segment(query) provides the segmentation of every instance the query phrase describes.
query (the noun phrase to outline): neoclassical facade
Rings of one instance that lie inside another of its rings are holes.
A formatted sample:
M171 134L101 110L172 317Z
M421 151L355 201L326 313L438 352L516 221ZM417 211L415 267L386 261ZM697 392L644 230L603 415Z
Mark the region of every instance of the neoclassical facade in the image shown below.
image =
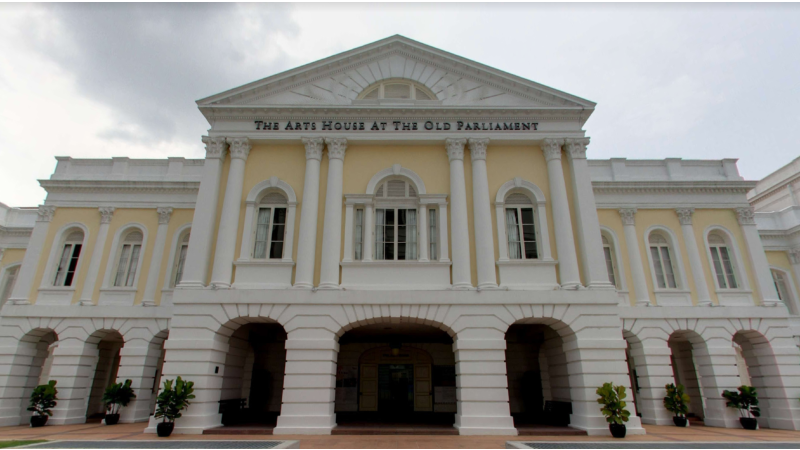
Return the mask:
M160 160L59 158L53 176L40 182L48 196L38 209L0 208L0 292L5 303L0 314L0 426L27 423L26 400L35 384L57 379L60 399L50 424L80 423L103 412L102 391L115 380L132 379L138 398L121 412L123 423L149 420L160 380L179 376L194 381L197 398L176 425L176 433L198 433L221 426L231 404L274 426L274 434L328 434L344 421L402 414L450 423L460 434L517 434L522 424L546 421L544 408L568 407L569 426L591 435L609 433L594 391L605 382L623 384L632 394L629 434L644 434L641 424L670 424L672 416L661 406L665 383L686 385L693 416L714 427L740 427L736 411L726 407L720 392L748 383L758 388L762 402L761 427L800 430L799 270L793 218L797 203L764 214L746 195L757 185L740 177L734 160L592 160L583 125L596 107L591 102L399 36L395 36L197 101L210 126L203 159L166 158Z

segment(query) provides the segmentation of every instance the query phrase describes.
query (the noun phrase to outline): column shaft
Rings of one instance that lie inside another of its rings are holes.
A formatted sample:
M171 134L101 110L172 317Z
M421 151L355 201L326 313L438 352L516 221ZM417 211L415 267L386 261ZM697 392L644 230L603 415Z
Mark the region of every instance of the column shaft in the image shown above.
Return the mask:
M581 286L573 232L561 158L561 149L562 139L545 139L542 146L547 164L554 224L556 231L556 241L561 288L570 289L575 289Z
M164 208L160 207L156 209L159 216L159 224L157 230L153 254L151 260L142 302L142 306L155 306L155 298L164 250L166 245L168 226L173 209L168 207Z
M373 261L373 244L374 240L373 231L374 226L373 223L373 203L369 203L364 205L364 221L362 241L363 248L362 251L362 261Z
M320 138L303 138L306 154L306 164L304 184L302 199L297 259L294 287L309 289L313 288L316 251L319 196L320 164L324 140Z
M706 279L692 223L693 208L680 208L676 210L680 220L682 232L690 263L690 267L694 281L695 289L698 299L698 306L711 306L712 304Z
M630 266L634 287L634 296L636 306L650 306L651 302L646 280L635 224L635 218L636 209L620 209L619 212L622 220L624 233L628 255L628 262Z
M192 231L182 280L179 285L180 287L201 288L205 286L207 277L216 221L222 163L227 147L227 143L225 137L204 137L203 141L206 145L206 156L203 171L203 176L198 193L192 224Z
M93 295L96 285L103 253L112 216L115 208L113 207L100 207L99 212L101 216L100 225L93 249L86 278L83 287L80 299L80 306L91 306L94 304ZM115 257L112 254L111 258Z
M355 205L351 203L345 204L345 229L344 244L342 262L350 262L353 260L354 252L353 245L354 247L354 229L353 225L354 219L354 213Z
M9 303L13 304L22 305L30 304L29 298L39 262L40 257L43 251L48 232L49 225L52 220L56 208L52 206L39 205L38 216L26 249L21 266L18 272L14 288L9 299Z
M466 190L463 160L464 154L465 139L447 139L446 148L450 163L450 181L452 252L452 283L454 289L467 289L472 288L471 275Z
M323 234L323 244L321 258L320 284L319 289L339 289L340 271L342 228L343 169L343 165L347 142L343 137L335 139L326 139L329 161Z
M428 236L429 232L428 227L428 204L420 203L418 210L418 220L417 224L418 232L418 243L419 247L418 258L419 262L425 262L429 261L429 247L428 243L429 241Z
M497 288L497 281L495 265L494 242L492 228L486 159L486 153L489 139L470 139L469 143L471 155L473 178L473 213L475 232L476 262L477 266L478 284L478 289L490 289Z
M737 216L748 251L749 261L755 276L757 290L762 300L764 306L776 306L782 303L778 296L767 259L755 224L753 207L736 208Z

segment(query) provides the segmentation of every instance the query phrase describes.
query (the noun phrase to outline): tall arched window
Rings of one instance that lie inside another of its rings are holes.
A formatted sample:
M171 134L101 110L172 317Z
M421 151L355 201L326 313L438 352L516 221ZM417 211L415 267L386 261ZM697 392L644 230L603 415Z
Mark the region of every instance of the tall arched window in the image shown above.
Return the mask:
M509 259L539 259L539 254L537 243L537 226L535 216L535 212L532 201L527 195L520 193L511 193L504 200L505 208L506 230Z
M84 234L82 230L69 231L63 245L55 275L53 282L53 286L72 286L77 268L82 248L84 238Z
M4 274L0 291L0 308L7 301L11 294L13 290L18 273L19 269L22 266L18 264L13 266L7 267Z
M708 234L708 242L717 282L719 288L724 289L736 289L740 286L736 278L733 262L733 256L727 245L725 238L718 231L714 231Z
M283 253L286 229L287 209L287 200L285 196L279 192L273 191L266 194L261 200L258 206L256 217L253 254L253 259L279 259L283 258Z
M375 260L416 260L418 252L417 225L417 192L412 184L402 179L390 179L381 183L375 193Z
M677 288L677 284L675 274L675 268L673 264L669 242L660 232L652 232L649 237L649 244L656 281L658 288L665 289L673 289Z
M617 282L616 269L616 265L614 262L614 258L615 252L612 243L605 235L601 235L607 269L609 282L618 287Z
M786 304L790 304L791 295L787 283L786 278L783 273L775 269L771 269L771 272L776 289L780 300Z
M189 242L190 236L190 230L186 230L180 237L176 250L173 267L172 280L170 287L175 287L182 279Z
M141 231L134 228L127 232L123 237L120 242L113 286L118 287L133 287L135 282L142 248L143 236Z

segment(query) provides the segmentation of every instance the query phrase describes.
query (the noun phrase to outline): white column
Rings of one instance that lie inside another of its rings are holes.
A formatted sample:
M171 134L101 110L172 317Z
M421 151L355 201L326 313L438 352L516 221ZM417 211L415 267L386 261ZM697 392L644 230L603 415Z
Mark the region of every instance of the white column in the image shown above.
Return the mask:
M30 305L29 296L32 288L38 265L40 256L43 252L49 226L55 213L56 207L47 205L40 205L38 211L38 216L26 249L20 269L18 273L13 291L9 299L9 303L17 305Z
M454 289L467 289L472 288L471 275L467 207L464 168L463 161L466 139L459 139L451 138L446 140L446 149L450 164L450 187L452 224L451 225L453 253L452 270L452 281Z
M756 226L754 218L754 211L752 207L736 208L737 216L748 251L749 261L755 276L756 282L756 287L761 298L764 306L776 306L782 303L778 297L770 269Z
M243 202L242 196L244 175L246 162L251 146L249 138L234 138L228 140L231 159L219 225L211 281L211 285L220 288L230 288L232 277L235 249L241 206Z
M93 296L100 268L101 262L110 224L115 208L113 207L99 207L99 212L101 216L100 225L91 256L87 274L82 290L79 306L94 306Z
M428 204L424 203L420 203L418 206L417 222L419 251L418 254L418 261L423 262L429 262L428 227Z
M347 144L347 140L343 138L326 138L325 142L327 146L329 163L328 172L322 247L320 279L319 289L339 289L342 230L343 167L343 162Z
M364 205L364 221L362 243L363 247L362 252L362 261L372 261L373 259L374 228L373 219L373 213L374 205L370 199L369 202Z
M591 289L615 289L614 285L609 281L601 237L600 227L591 179L586 158L586 148L589 143L589 137L580 139L567 139L565 143L570 169L578 237L582 266L587 285Z
M156 209L159 217L159 224L157 230L153 254L151 260L144 293L143 297L142 306L148 307L155 306L155 296L157 288L158 279L160 274L162 260L167 238L168 226L173 210L171 207L160 207Z
M222 163L228 145L224 137L203 137L203 141L206 145L206 157L204 162L203 175L198 193L193 219L190 239L184 271L179 287L186 288L205 288L216 221Z
M645 276L641 254L635 224L635 214L637 210L634 208L624 208L619 210L620 217L622 222L628 255L628 261L631 271L634 287L634 295L636 306L651 306L651 302Z
M352 262L354 253L353 250L353 245L354 229L353 231L354 210L355 204L350 202L346 202L345 207L345 227L344 244L342 262Z
M450 262L450 258L448 236L448 224L447 203L444 201L438 204L438 216L439 220L438 224L439 238L439 251L438 260L441 262Z
M563 140L559 139L544 139L542 147L547 164L553 215L555 229L559 271L561 285L562 289L577 289L581 287L581 283L577 259L573 232L561 158L561 147Z
M319 194L320 164L324 142L322 138L303 138L302 141L305 147L306 155L306 165L304 185L302 199L297 261L294 287L309 289L313 288L316 250Z
M473 193L473 212L475 231L474 235L475 239L478 289L492 289L497 288L497 281L495 265L494 244L492 228L486 159L486 153L489 139L469 139L469 144L471 156L473 177L472 181Z
M688 255L696 292L698 299L698 306L712 306L710 295L703 268L701 258L692 224L692 216L695 208L678 208L676 210L681 226L683 236Z

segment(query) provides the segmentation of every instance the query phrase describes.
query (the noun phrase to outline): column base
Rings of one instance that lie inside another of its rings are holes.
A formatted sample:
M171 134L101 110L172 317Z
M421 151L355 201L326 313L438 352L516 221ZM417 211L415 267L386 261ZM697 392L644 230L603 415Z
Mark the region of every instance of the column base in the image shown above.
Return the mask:
M314 288L313 284L307 283L296 283L290 288L292 289L311 290Z
M27 300L11 300L10 303L14 305L31 305L31 303Z
M203 289L206 287L204 283L199 281L181 281L176 287L176 288L181 289Z
M316 288L319 290L341 290L342 288L339 284L331 283L322 283Z
M451 289L454 290L473 290L474 288L471 284L467 283L463 283L461 284L456 284L452 285Z
M616 290L616 287L609 282L597 282L593 283L590 283L587 287L588 289L595 290Z
M479 291L484 290L498 290L499 286L495 283L483 283L485 284L480 284L476 287Z
M153 300L144 300L141 304L142 307L153 307L157 306Z
M638 307L648 307L653 306L651 302L648 300L637 300L635 305Z
M228 289L232 288L230 283L212 281L208 286L208 288L213 289Z
M91 300L82 300L79 302L79 306L95 306L94 302Z
M565 283L560 285L560 289L563 290L578 290L585 289L583 285L580 284L580 282L568 282L570 283Z

